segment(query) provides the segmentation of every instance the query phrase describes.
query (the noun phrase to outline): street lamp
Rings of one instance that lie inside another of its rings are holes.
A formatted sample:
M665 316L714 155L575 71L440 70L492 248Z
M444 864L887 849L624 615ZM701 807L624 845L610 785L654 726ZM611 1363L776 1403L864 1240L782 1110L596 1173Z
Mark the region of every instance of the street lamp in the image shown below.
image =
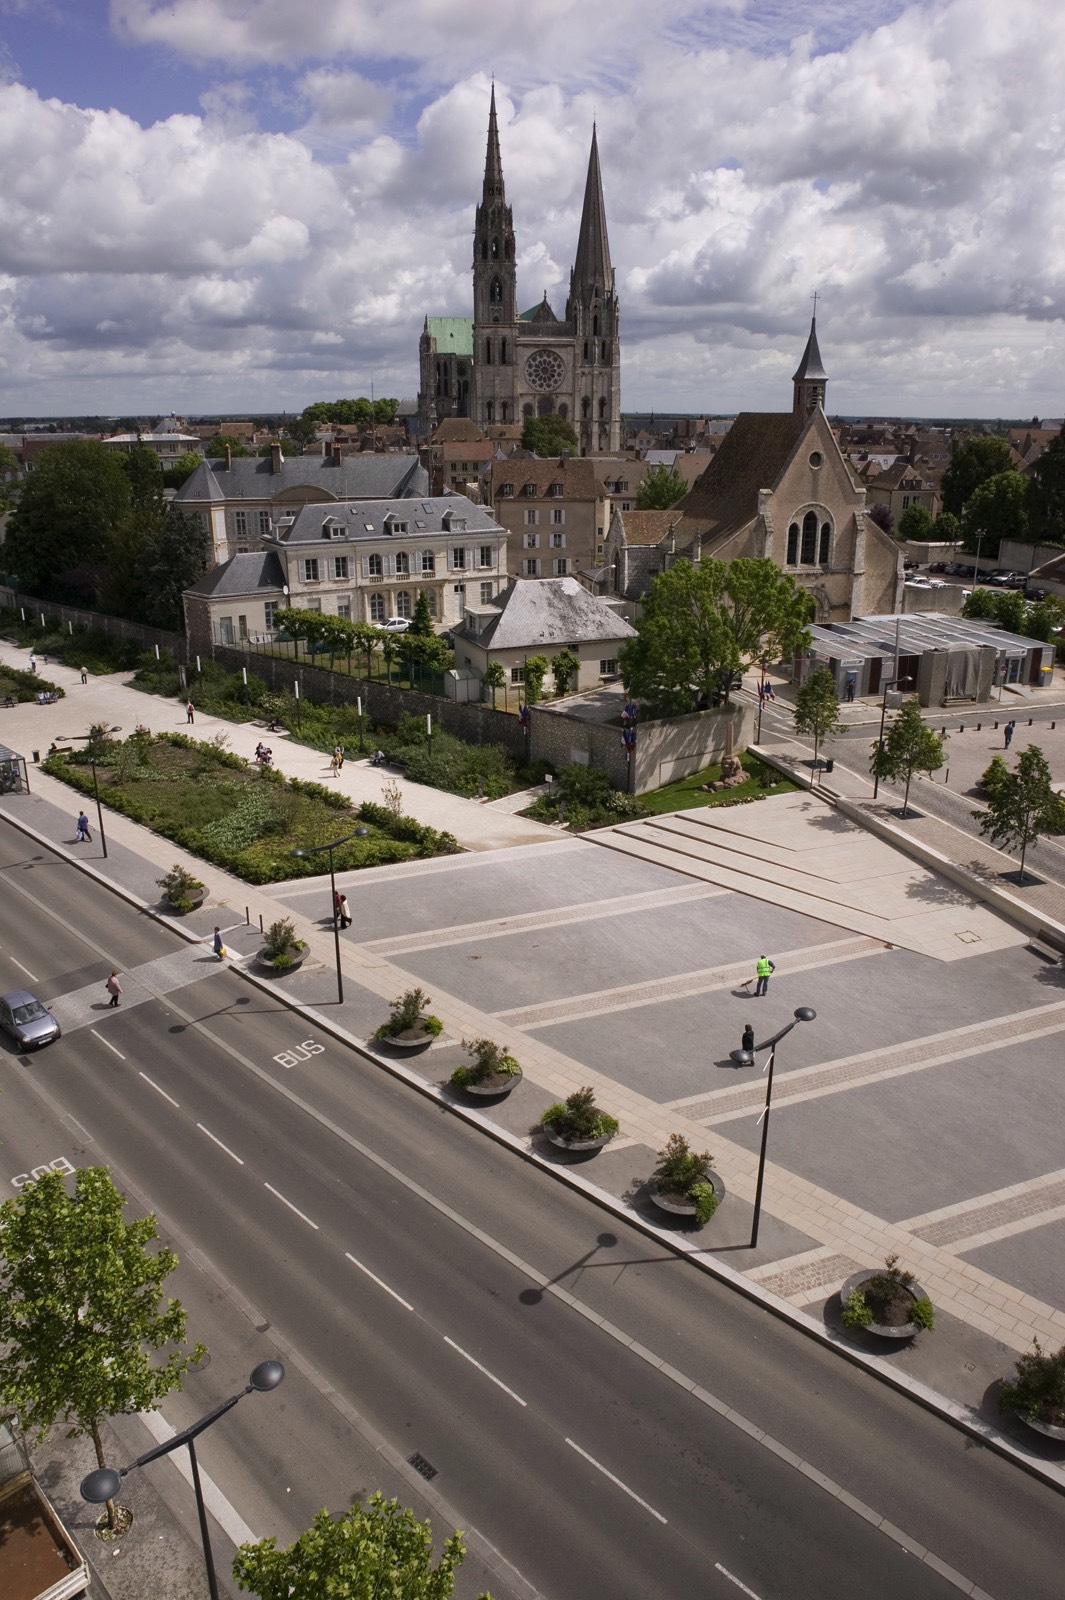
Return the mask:
M367 837L369 830L363 826L337 840L319 845L294 849L289 853L296 858L304 858L312 854L324 851L328 852L330 881L330 904L334 933L338 1004L342 1004L344 998L339 934L340 928L336 907L336 891L334 865L334 851L354 838Z
M767 1048L770 1052L767 1064L768 1074L765 1103L761 1118L762 1130L750 1249L757 1248L759 1229L774 1073L776 1048L780 1041L799 1023L815 1020L816 1013L811 1007L801 1006L795 1010L793 1019L772 1038L764 1042L757 1048ZM754 1052L743 1050L740 1054L740 1065L745 1066L754 1065Z
M55 743L78 742L86 742L91 766L95 802L98 815L98 823L102 847L102 853L105 860L108 855L107 845L99 793L95 757L95 740L102 735L99 730L82 736L56 736ZM114 734L122 731L119 724L102 731L107 734Z
M132 1470L170 1453L183 1445L188 1446L192 1477L211 1600L220 1600L212 1556L207 1519L194 1443L195 1438L231 1409L245 1396L254 1391L267 1392L276 1388L285 1378L285 1368L280 1361L266 1360L255 1367L245 1388L166 1442L152 1449L121 1469L101 1468L89 1474L81 1483L80 1490L83 1499L91 1503L103 1503L113 1499L118 1493L122 1478Z
M880 773L880 757L882 753L886 712L887 694L889 689L893 687L906 688L911 687L913 679L906 677L889 679L884 682L880 724L877 746L878 757L874 773L874 784L873 799L877 799Z

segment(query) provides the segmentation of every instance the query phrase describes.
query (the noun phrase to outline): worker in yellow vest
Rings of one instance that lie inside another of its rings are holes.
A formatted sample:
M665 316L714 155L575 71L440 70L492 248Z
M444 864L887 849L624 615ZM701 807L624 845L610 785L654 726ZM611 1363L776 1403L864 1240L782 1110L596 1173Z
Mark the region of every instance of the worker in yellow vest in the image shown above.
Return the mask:
M764 954L758 957L756 968L757 981L755 991L755 996L762 996L767 993L769 978L775 970L775 963Z

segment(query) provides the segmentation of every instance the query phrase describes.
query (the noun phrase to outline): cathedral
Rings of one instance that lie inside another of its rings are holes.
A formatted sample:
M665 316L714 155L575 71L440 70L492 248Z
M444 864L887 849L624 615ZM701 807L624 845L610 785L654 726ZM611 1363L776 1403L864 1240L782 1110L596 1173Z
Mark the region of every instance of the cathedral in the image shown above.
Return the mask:
M473 317L426 317L419 347L420 367L419 420L425 435L444 417L466 416L479 426L522 422L528 417L558 412L576 431L581 455L617 453L621 444L619 313L609 247L596 135L593 131L581 221L564 318L559 320L545 296L533 309L518 313L514 232L511 207L506 202L493 86L490 108L484 185L474 227Z

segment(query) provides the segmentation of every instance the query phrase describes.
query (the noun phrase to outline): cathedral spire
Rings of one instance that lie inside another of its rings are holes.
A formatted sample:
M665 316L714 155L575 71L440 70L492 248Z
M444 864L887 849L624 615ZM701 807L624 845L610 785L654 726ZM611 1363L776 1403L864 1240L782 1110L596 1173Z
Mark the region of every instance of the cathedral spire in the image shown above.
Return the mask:
M812 317L810 332L802 358L793 377L793 412L806 418L819 407L824 407L825 393L828 375L823 365L817 342L816 314Z
M596 127L593 123L592 137L582 215L573 274L574 292L586 291L594 287L607 294L612 294L614 283L607 232L605 208L598 152Z
M503 202L505 198L494 87L492 83L485 172L483 191L483 204L487 205L494 201Z

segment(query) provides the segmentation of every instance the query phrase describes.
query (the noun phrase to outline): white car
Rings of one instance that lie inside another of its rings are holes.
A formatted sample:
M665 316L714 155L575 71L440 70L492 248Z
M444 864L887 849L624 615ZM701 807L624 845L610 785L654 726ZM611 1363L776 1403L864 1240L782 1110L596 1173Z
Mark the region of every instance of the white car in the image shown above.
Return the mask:
M379 625L382 631L389 633L405 633L412 627L412 619L399 617L390 617L383 623Z

